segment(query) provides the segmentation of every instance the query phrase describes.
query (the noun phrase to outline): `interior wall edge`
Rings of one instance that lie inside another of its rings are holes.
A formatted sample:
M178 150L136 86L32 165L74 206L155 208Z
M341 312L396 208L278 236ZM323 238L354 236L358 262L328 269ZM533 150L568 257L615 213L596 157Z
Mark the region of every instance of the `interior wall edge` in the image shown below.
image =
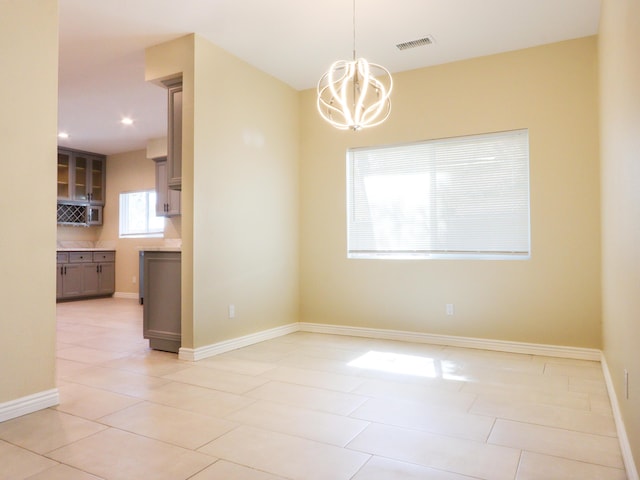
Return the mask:
M601 359L601 364L605 380L605 382L612 409L623 460L627 475L628 480L640 480L640 476L637 470L628 436L627 435L625 426L614 386L614 384L604 352L602 352Z

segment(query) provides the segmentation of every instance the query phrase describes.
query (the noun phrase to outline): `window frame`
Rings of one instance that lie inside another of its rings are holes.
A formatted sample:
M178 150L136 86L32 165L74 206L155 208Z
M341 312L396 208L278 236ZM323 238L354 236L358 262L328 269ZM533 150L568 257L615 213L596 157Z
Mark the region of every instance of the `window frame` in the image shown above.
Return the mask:
M164 236L165 224L165 217L157 216L156 211L155 200L157 196L157 192L153 189L147 189L143 190L137 190L124 192L120 192L119 197L119 238L161 238ZM144 215L145 221L145 227L143 230L131 231L125 231L123 234L123 230L127 230L127 223L128 213L123 213L123 200L128 209L130 206L128 196L134 194L142 194L145 193L145 211ZM153 228L150 224L153 219L158 219L162 221L162 227Z

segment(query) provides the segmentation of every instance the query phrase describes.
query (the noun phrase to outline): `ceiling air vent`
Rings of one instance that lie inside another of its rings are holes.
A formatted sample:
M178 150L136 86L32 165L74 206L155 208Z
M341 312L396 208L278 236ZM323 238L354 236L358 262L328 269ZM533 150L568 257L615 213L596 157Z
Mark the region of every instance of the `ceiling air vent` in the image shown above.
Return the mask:
M435 39L430 35L425 36L425 37L418 39L398 44L395 46L400 50L405 50L414 48L422 46L430 45L435 43Z

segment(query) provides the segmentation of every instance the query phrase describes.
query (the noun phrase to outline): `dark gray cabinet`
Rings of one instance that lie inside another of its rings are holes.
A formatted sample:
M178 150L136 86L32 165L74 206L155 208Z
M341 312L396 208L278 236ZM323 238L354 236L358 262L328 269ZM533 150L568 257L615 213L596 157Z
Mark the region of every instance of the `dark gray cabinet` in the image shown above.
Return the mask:
M105 200L106 158L101 155L69 149L58 148L58 189L57 197L59 202L74 202L91 205L97 205L104 206Z
M64 148L59 148L57 164L57 223L67 225L84 225L89 226L102 225L102 210L105 203L106 187L106 156Z
M97 295L112 295L115 291L115 252L111 251L102 251L100 252L93 252L93 260L95 264L98 281L97 288Z
M145 251L140 254L141 269L143 273L143 337L148 340L150 348L177 353L181 345L181 253L173 251Z
M115 291L115 251L71 251L57 253L57 300L67 300L77 298L112 295Z
M168 179L167 157L154 158L156 178L156 215L167 217L176 216L181 214L180 204L181 196L181 191L169 188Z
M84 266L80 264L67 264L62 266L63 271L62 278L62 285L61 289L62 294L62 298L74 298L83 296L84 290Z
M182 78L180 77L164 82L168 90L168 120L167 169L168 185L170 189L181 190L182 178L182 109L183 101Z
M58 263L56 267L56 299L60 299L62 296L62 287L63 283L62 282L63 278L62 277L62 273L63 265L62 265Z

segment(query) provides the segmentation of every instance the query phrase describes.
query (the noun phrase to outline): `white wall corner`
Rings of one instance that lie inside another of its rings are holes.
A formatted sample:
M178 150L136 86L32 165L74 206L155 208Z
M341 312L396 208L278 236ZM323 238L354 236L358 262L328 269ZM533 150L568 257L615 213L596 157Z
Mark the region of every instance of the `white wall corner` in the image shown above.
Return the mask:
M612 378L604 353L601 353L601 363L607 389L610 400L620 446L628 480L640 480L639 474L635 464L631 448L624 424Z
M55 388L23 397L0 404L0 422L16 418L40 410L55 406L59 404L59 393L57 388Z

